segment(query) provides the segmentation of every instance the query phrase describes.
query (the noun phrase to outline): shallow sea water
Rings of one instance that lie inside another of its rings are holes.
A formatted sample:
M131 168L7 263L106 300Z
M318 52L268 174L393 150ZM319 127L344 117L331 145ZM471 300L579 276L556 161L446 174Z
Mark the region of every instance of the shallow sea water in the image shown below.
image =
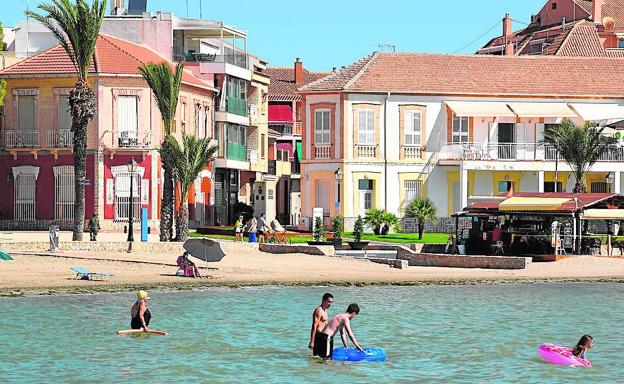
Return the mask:
M152 328L171 332L167 337L151 335L143 337L117 336L115 330L129 328L129 311L135 296L130 293L14 298L0 298L0 383L76 383L80 382L221 383L415 383L553 383L557 382L600 383L621 382L624 375L622 359L624 348L624 284L537 284L340 288L278 288L274 287L164 292L151 291ZM352 323L355 334L363 346L386 348L388 359L385 363L352 363L322 362L312 357L307 348L312 311L326 290L337 296L329 315L344 311L350 302L359 302L362 312ZM589 369L554 366L542 361L537 352L540 342L573 345L586 332L595 337L594 347L587 356L595 366Z

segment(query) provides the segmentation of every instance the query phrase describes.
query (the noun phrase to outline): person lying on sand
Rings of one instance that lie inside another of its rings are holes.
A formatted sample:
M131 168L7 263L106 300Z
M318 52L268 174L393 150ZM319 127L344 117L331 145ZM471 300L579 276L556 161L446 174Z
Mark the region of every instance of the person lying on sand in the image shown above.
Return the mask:
M320 344L315 348L318 348L319 356L325 359L331 359L333 348L333 338L339 330L342 342L345 348L348 348L345 332L360 352L364 350L357 341L350 326L350 321L354 319L359 313L360 309L358 305L354 303L349 305L345 313L337 315L328 323L319 336L321 336L314 342Z

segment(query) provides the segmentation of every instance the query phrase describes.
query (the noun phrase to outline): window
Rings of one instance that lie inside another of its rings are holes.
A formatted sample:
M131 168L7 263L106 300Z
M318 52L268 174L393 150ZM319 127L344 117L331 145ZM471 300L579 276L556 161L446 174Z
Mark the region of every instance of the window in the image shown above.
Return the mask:
M268 189L267 192L267 199L271 200L274 199L274 190L272 189Z
M227 136L225 140L227 144L227 151L226 155L228 159L243 161L247 161L246 144L246 127L235 124L226 123L227 131L226 130Z
M20 95L17 99L18 117L18 127L19 131L24 132L31 132L36 131L35 112L35 96L24 96Z
M405 142L404 142L406 146L418 146L422 145L421 132L421 113L417 111L408 111L405 115Z
M323 208L324 216L329 216L330 203L329 188L329 182L326 180L317 180L315 186L315 207L319 207Z
M129 145L138 145L138 98L135 96L119 96L117 100L118 106L118 129L120 137L119 142L120 146Z
M289 161L289 152L286 150L281 149L277 149L277 160L280 161Z
M531 55L538 55L543 53L544 42L538 42L536 43L531 43L529 46L528 54Z
M544 192L563 192L562 186L562 182L557 182L556 185L556 191L555 188L555 183L554 181L552 182L544 182Z
M69 109L69 96L58 96L58 127L59 131L67 131L71 129L71 115Z
M593 193L609 193L610 191L610 187L608 183L606 182L591 182L590 187L590 192Z
M452 122L452 144L468 143L469 139L469 117L460 117L453 115Z
M551 8L553 9L551 10L556 10L557 8L557 4L556 2L552 2Z
M618 48L622 48L620 49L624 48L624 39L619 39L618 42Z
M247 116L247 82L246 80L228 76L226 80L226 88L227 110L228 112L244 116Z
M358 145L375 145L375 139L374 116L374 110L359 110L358 113Z
M421 193L422 181L418 180L406 180L405 182L404 180L405 201L409 203L410 202L414 199L420 197Z
M315 110L315 145L330 145L330 110Z
M72 222L74 218L74 205L75 199L74 170L74 166L58 166L54 168L55 192L55 220L62 222Z
M180 119L181 128L182 132L186 132L186 116L187 106L186 102L181 102L180 105Z
M130 173L120 173L115 176L115 185L114 189L115 193L115 219L120 220L127 220L129 217L131 203L132 201L133 213L133 218L136 222L140 219L141 197L140 191L141 187L141 176L137 174L133 175L132 196L132 200L130 197Z
M14 194L15 198L14 211L14 219L17 221L35 221L36 193L36 175L32 173L22 172L15 175Z
M374 185L373 180L364 179L360 179L358 182L359 196L360 214L364 216L365 212L373 207L373 187Z
M261 148L261 158L264 159L265 159L265 134L261 134L261 144L260 142Z
M501 193L509 192L513 187L513 182L509 181L499 181L498 184L498 192Z

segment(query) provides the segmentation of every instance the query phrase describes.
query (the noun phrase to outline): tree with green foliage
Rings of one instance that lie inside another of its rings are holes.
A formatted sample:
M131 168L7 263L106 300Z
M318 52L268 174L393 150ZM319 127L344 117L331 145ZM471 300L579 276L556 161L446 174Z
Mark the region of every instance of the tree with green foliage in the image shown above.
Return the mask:
M182 133L182 143L178 142L171 134L167 138L169 146L165 151L160 147L161 155L167 157L166 161L173 165L174 177L180 184L181 196L176 218L176 240L183 242L187 239L189 230L188 223L189 219L188 202L189 191L200 173L213 158L216 153L218 148L210 143L212 139L206 138L198 138Z
M5 80L1 79L0 80L0 108L4 107L4 99L6 95L6 88L7 84Z
M0 22L0 51L4 51L6 48L6 44L3 40L4 36L3 31L3 25L1 20ZM1 106L3 104L0 104L0 105ZM1 102L1 99L0 101Z
M544 136L544 142L553 146L572 169L576 182L573 191L575 193L583 193L587 192L586 185L586 175L592 165L596 163L614 141L615 140L600 136L605 127L600 128L588 122L581 126L576 125L571 122L567 121L546 131Z
M384 211L377 208L371 208L366 211L364 218L364 223L369 225L372 229L375 235L379 235L382 226L384 222Z
M334 218L334 219L332 223L332 227L333 237L336 238L341 238L343 230L343 221L342 217L339 215Z
M145 65L139 68L142 75L150 87L154 95L161 115L165 136L160 148L161 152L170 153L171 149L167 139L171 133L177 107L178 103L183 71L183 64L179 62L173 74L171 66L164 61L159 64L151 63ZM161 156L161 161L163 169L163 195L161 204L160 241L171 241L173 234L174 202L174 194L173 165L165 161L172 158L172 156Z
M364 221L361 216L359 214L354 225L353 231L353 235L354 239L356 242L360 242L364 231Z
M313 240L316 242L321 242L325 240L325 228L322 217L316 217L314 224L313 233Z
M422 240L424 229L424 225L426 221L433 220L437 218L437 210L434 204L430 199L426 198L414 198L408 205L405 216L408 218L412 218L417 219L419 240Z
M387 235L389 230L392 230L397 233L401 231L400 219L394 214L385 210L382 215L383 223L381 234L383 235Z
M96 95L88 84L89 68L94 56L95 49L106 8L106 0L93 0L91 5L87 4L86 0L52 0L51 3L38 5L38 9L44 13L42 15L28 10L25 15L34 19L49 29L59 42L74 65L78 78L69 96L69 103L71 118L71 130L73 134L73 148L75 183L75 196L73 234L73 241L82 241L85 222L85 196L87 148L87 129L89 122L95 118L97 103Z

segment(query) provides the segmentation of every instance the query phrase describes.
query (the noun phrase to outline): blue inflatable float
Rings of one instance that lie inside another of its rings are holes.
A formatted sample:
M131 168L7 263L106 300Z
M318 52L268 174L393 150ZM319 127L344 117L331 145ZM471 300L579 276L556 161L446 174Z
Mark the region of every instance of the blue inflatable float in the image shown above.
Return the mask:
M385 361L387 356L385 350L381 348L367 348L362 352L354 348L335 348L332 355L332 359L336 361L350 361L354 362L359 361L366 361L370 362Z

